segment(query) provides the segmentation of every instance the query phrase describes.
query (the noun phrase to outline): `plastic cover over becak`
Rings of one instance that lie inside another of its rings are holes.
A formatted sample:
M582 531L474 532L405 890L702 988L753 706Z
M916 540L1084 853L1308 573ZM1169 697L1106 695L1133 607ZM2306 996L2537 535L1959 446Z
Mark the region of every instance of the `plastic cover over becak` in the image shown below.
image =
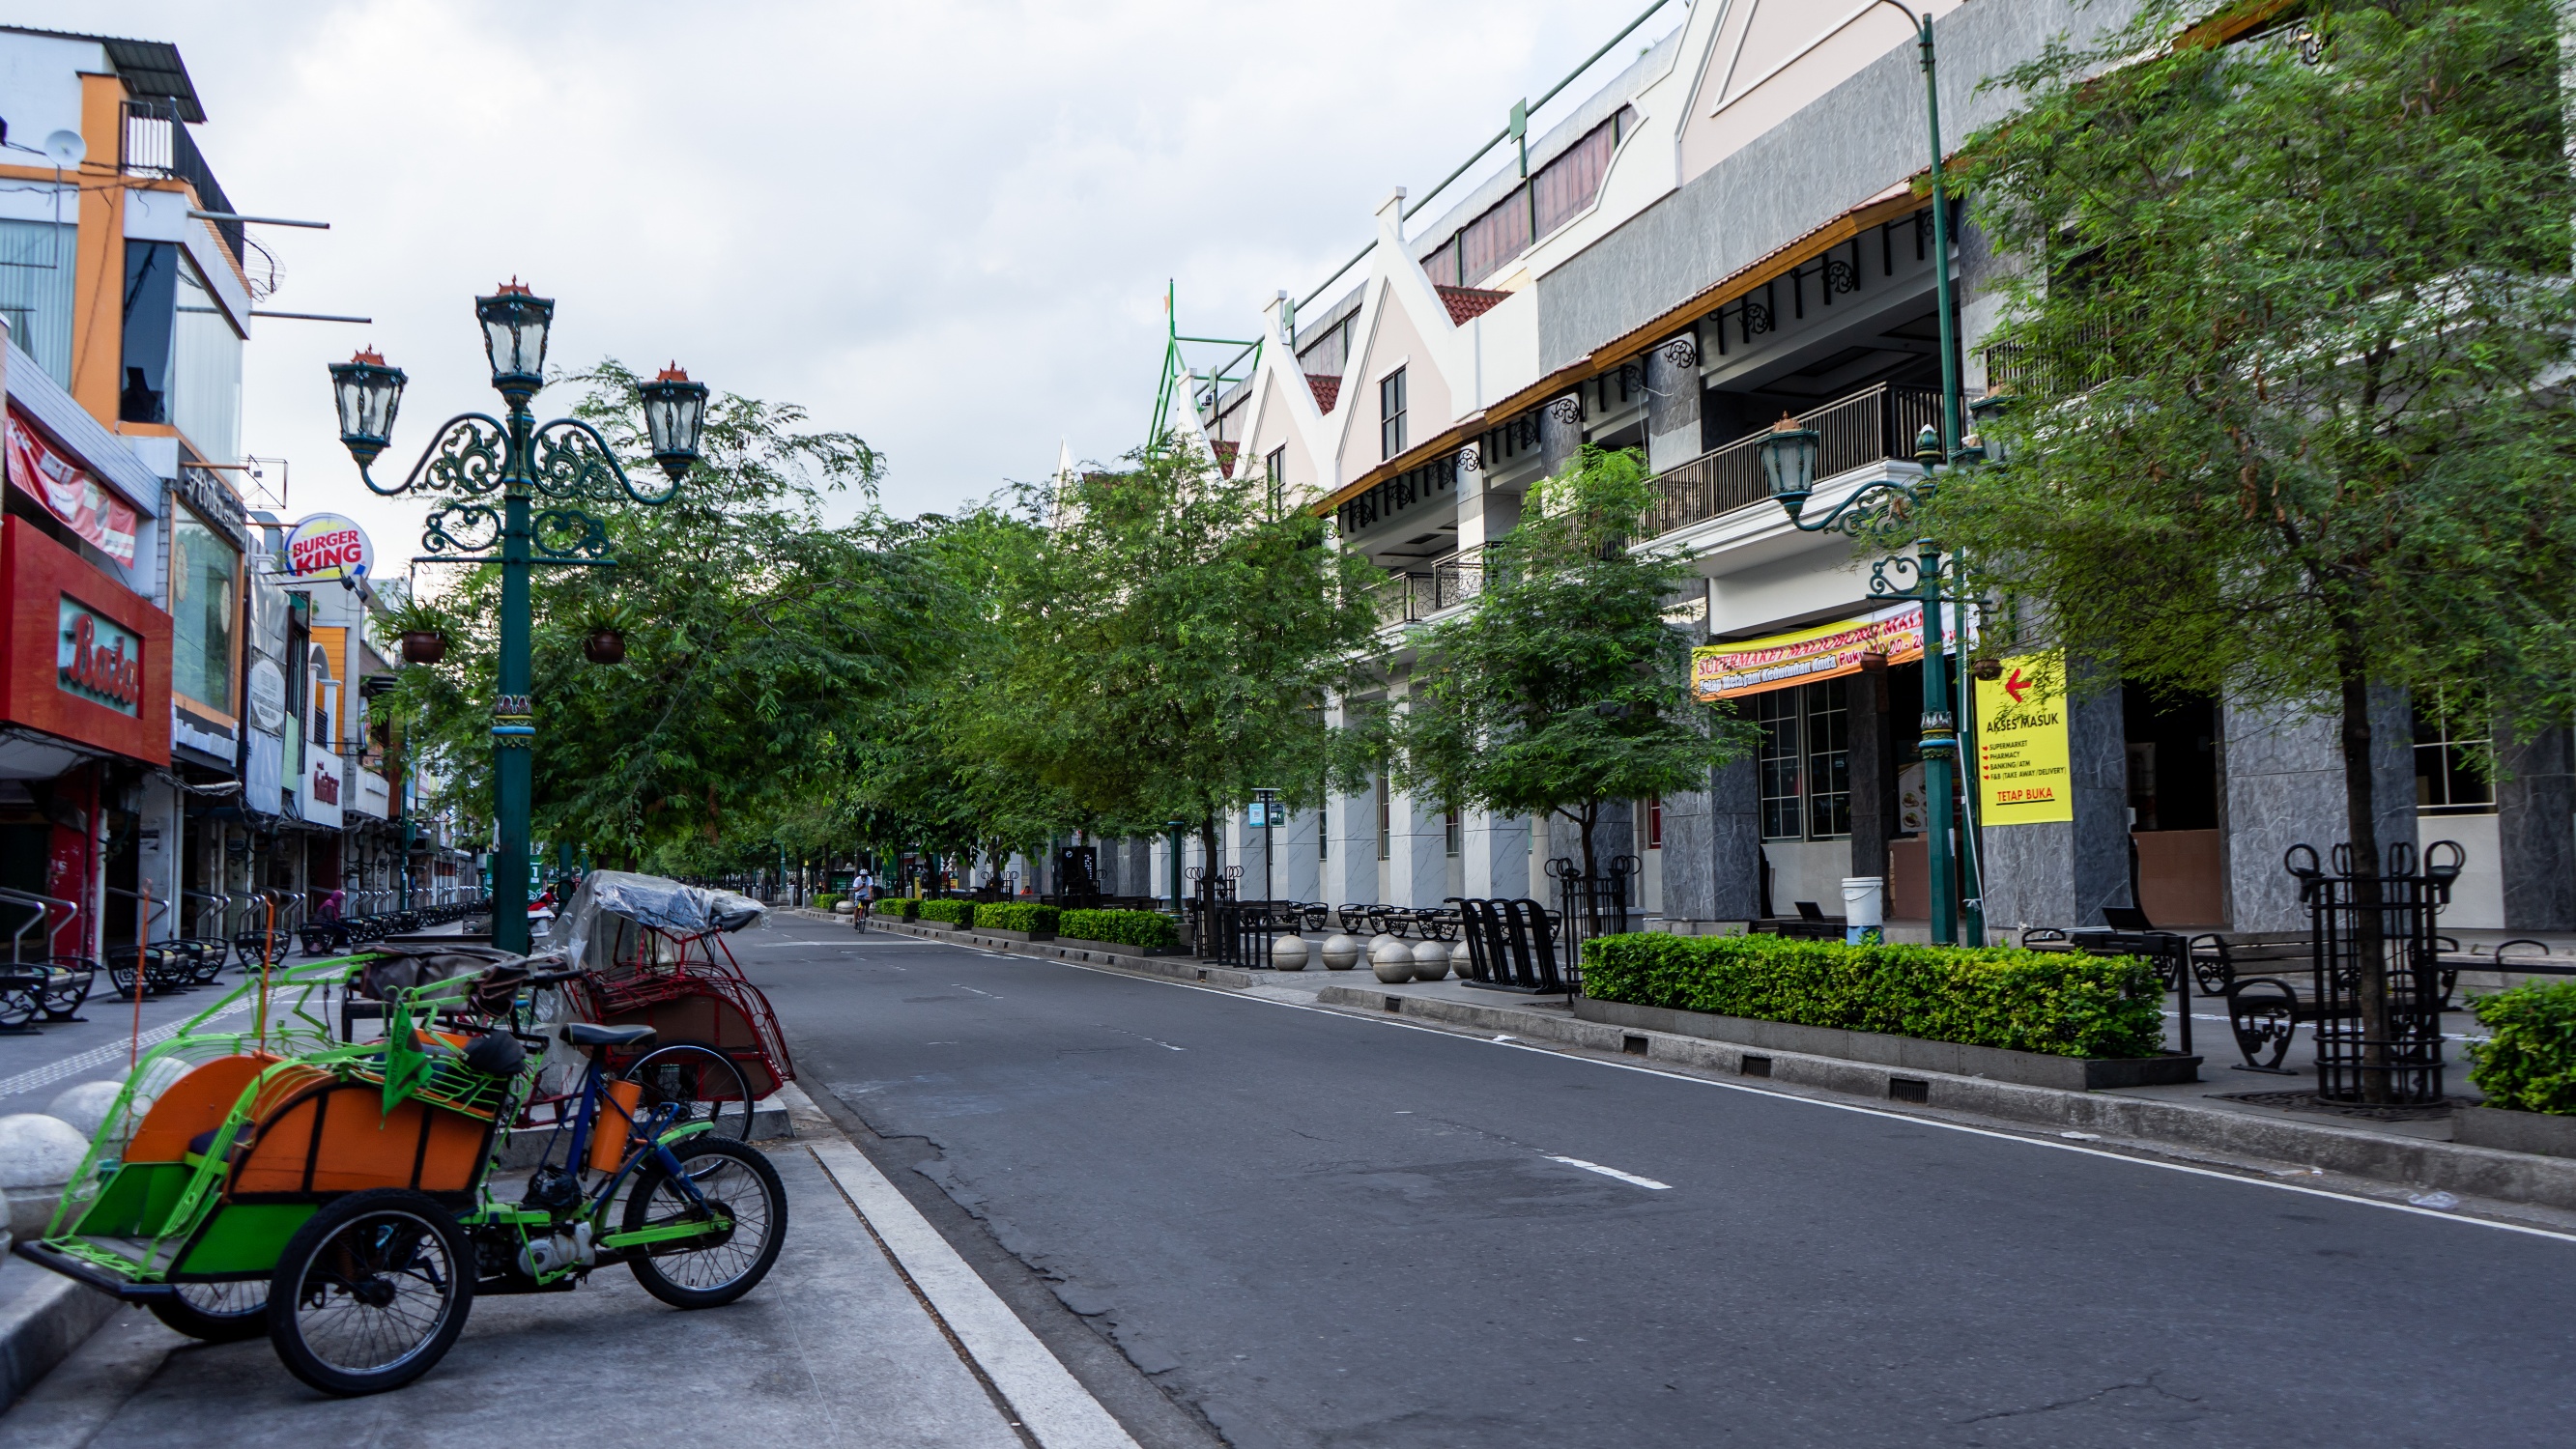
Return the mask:
M738 930L758 921L766 911L761 902L739 893L684 884L668 878L618 871L595 871L586 876L548 930L547 949L562 952L567 965L604 969L612 960L589 960L595 946L606 947L616 933L598 930L602 914L683 936Z

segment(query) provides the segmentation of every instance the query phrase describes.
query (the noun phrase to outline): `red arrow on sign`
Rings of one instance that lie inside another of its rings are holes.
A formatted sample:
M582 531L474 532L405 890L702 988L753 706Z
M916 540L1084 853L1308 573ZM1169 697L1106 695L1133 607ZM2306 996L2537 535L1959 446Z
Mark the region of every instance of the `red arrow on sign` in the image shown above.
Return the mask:
M2024 703L2024 695L2035 683L2024 679L2019 668L2015 667L2003 686L2015 704Z

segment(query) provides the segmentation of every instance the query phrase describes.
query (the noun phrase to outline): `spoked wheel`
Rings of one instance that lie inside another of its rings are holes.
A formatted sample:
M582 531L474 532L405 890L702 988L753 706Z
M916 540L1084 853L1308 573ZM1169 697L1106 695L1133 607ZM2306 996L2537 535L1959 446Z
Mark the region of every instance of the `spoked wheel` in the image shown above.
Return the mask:
M327 1393L351 1397L399 1387L435 1366L460 1334L472 1302L474 1274L470 1249L449 1212L426 1195L409 1189L387 1188L359 1192L328 1204L304 1224L289 1241L267 1292L266 1326L279 1357L300 1380Z
M714 1135L747 1142L751 1135L753 1104L746 1077L734 1060L702 1044L679 1043L652 1049L627 1068L622 1076L643 1086L639 1112L669 1103L681 1107L674 1126L701 1120L711 1121Z
M150 1300L149 1309L164 1325L188 1336L215 1343L244 1341L269 1331L266 1310L269 1282L257 1279L207 1283L178 1284L174 1295Z
M679 1308L708 1308L732 1302L758 1284L774 1264L782 1246L787 1223L787 1205L781 1181L764 1154L736 1140L705 1133L671 1147L686 1183L655 1164L643 1168L627 1202L623 1231L723 1220L730 1225L702 1235L647 1245L628 1261L637 1280L652 1295Z

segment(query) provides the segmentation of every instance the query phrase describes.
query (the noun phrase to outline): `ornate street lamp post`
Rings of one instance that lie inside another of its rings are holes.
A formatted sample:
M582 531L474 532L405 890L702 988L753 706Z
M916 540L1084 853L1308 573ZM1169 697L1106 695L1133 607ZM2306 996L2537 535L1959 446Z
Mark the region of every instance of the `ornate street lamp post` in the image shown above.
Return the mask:
M1911 598L1921 603L1922 661L1921 746L1927 811L1926 854L1932 937L1937 944L1960 943L1959 900L1967 898L1969 945L1983 942L1972 853L1961 853L1954 832L1954 770L1958 763L1958 721L1952 709L1942 604L1960 599L1941 585L1957 582L1956 560L1945 562L1935 540L1916 539L1915 556L1893 555L1873 563L1870 593L1875 597ZM1874 499L1913 505L1930 500L1943 450L1936 430L1927 425L1917 438L1917 460L1924 470L1920 482L1877 481L1856 490L1821 518L1810 520L1801 515L1813 488L1820 449L1819 435L1785 415L1757 447L1766 485L1800 532L1838 531L1858 539L1868 531L1877 511L1857 506Z
M531 945L527 916L534 718L531 690L531 568L535 565L613 565L606 522L579 506L624 503L655 506L670 502L695 459L709 390L674 367L639 388L654 458L670 481L659 493L637 489L598 430L570 417L537 425L527 405L544 384L544 360L554 303L514 281L475 301L495 387L507 404L507 421L481 413L464 413L443 424L401 485L380 485L369 468L388 445L406 375L371 351L330 367L342 437L370 490L385 497L421 493L439 500L427 519L419 562L501 564L502 580L500 657L492 726L498 844L492 877L494 945L523 954Z

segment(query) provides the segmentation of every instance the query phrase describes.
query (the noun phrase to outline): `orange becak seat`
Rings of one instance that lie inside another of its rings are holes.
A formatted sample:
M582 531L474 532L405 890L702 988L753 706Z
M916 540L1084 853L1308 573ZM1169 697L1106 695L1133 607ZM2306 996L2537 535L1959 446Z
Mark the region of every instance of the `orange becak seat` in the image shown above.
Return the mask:
M220 1127L254 1077L280 1059L273 1055L254 1053L217 1058L195 1067L159 1095L125 1149L125 1162L182 1162L192 1139Z

